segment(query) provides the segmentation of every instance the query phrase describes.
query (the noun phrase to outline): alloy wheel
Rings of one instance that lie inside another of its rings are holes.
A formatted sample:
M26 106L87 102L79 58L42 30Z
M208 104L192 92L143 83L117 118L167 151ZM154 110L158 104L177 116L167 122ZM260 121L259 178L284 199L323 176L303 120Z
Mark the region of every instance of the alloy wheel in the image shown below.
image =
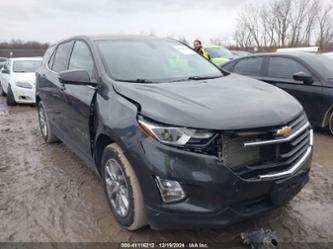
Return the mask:
M124 217L128 215L129 209L129 190L127 181L124 173L121 167L118 162L114 159L110 159L106 162L105 171L105 180L107 192L108 197L113 208L119 216Z

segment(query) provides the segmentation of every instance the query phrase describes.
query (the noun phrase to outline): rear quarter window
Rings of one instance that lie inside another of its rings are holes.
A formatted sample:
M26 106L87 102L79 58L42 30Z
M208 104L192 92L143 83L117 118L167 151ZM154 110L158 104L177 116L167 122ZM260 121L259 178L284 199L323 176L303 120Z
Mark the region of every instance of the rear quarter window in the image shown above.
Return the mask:
M71 50L72 46L72 41L64 43L63 43L58 46L54 56L54 61L52 66L52 70L56 72L60 72L65 70L67 69L67 65L69 54Z
M263 62L263 57L253 57L249 58L245 58L238 61L233 70L234 73L243 74L241 75L257 76L261 75L261 70Z
M233 70L233 68L236 62L231 62L221 67L223 68L223 69L229 72L232 72Z

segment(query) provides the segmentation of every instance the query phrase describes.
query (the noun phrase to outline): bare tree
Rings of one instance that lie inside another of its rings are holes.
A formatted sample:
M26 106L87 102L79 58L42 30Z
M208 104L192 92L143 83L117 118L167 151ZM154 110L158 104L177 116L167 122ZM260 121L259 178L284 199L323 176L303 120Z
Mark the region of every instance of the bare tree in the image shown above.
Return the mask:
M318 46L324 50L329 46L329 44L333 42L333 24L332 19L330 16L333 6L331 6L324 8L320 6L318 10L317 18L319 31L318 30L318 35L317 42Z
M328 47L332 43L333 35L333 25L331 15L332 6L326 6L321 2L317 0L272 0L262 5L249 5L244 8L239 15L237 22L236 29L233 35L236 43L240 48L254 47L259 50L264 49L266 50L271 47L286 47L309 46L316 38L317 44L322 48Z

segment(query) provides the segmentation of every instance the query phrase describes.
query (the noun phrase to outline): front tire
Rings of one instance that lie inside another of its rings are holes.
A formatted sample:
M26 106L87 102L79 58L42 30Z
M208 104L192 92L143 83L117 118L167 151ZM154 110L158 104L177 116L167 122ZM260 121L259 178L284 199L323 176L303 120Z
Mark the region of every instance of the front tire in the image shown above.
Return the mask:
M333 111L330 116L329 123L329 129L332 135L333 135Z
M103 154L102 163L102 172L104 187L107 199L113 214L118 223L126 229L131 231L136 230L148 224L145 211L143 195L140 184L133 168L125 156L122 150L116 143L106 146Z
M10 84L8 87L7 94L7 105L9 106L13 106L17 104L15 100L14 95L12 91Z
M43 138L46 143L50 143L57 142L58 140L58 139L54 134L50 126L49 120L46 112L45 109L44 105L42 101L40 101L37 106L38 114L39 127Z

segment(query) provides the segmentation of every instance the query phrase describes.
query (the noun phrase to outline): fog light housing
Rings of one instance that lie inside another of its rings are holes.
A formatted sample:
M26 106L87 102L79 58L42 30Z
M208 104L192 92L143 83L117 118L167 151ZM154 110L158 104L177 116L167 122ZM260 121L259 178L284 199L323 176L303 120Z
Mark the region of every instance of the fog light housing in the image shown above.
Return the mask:
M179 182L172 180L162 179L156 176L155 179L157 186L160 192L161 197L163 201L163 202L168 203L179 201L185 198L186 195L185 194Z

